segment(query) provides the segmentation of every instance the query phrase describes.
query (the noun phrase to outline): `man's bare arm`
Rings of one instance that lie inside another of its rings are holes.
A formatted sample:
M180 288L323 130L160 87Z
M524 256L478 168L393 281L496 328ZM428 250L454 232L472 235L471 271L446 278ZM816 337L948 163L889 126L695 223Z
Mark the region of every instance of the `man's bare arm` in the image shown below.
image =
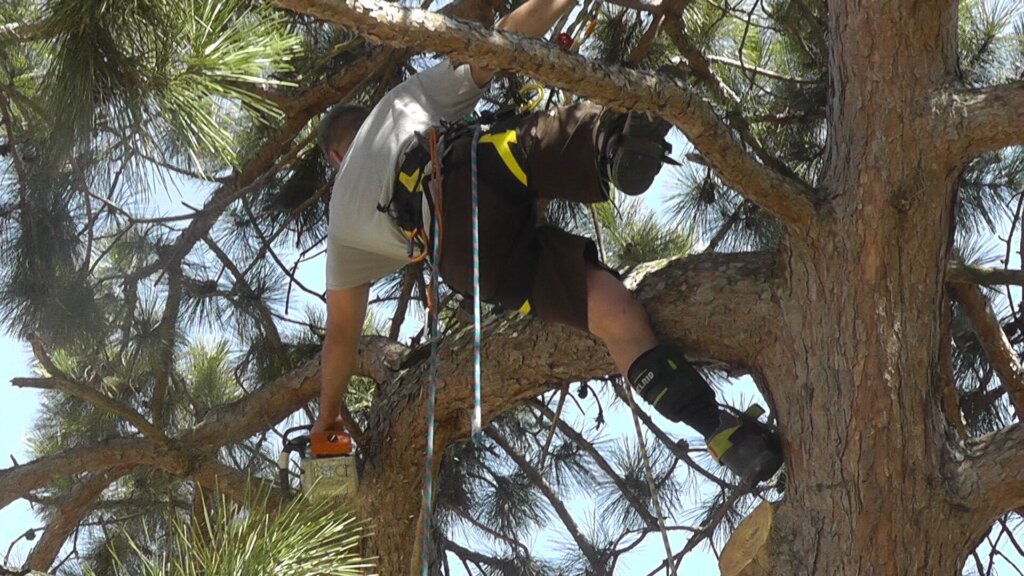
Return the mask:
M321 362L322 370L322 378L320 398L320 414L313 430L317 432L340 425L340 410L354 369L356 356L366 314L370 285L365 284L354 288L327 291L327 307L328 311L325 340L323 345Z
M552 25L566 12L576 4L575 0L529 0L523 4L499 21L495 27L497 29L520 34L531 37L539 37L549 30ZM471 64L471 71L472 77L477 86L484 86L492 77L495 71Z

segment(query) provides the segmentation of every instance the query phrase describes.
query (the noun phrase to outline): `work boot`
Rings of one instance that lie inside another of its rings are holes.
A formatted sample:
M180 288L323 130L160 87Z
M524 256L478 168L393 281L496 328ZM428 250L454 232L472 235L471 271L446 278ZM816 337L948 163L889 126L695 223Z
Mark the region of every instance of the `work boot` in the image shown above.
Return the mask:
M672 149L665 138L671 127L669 123L659 118L650 119L645 113L630 112L624 115L618 113L613 120L610 129L618 131L609 138L604 151L603 166L605 175L615 188L628 195L640 195L649 188L665 161L675 163L668 156Z
M680 350L668 345L658 345L642 354L633 362L627 373L627 379L641 397L655 409L672 422L683 422L697 430L703 437L713 434L720 425L721 420L714 393L701 374L689 363Z
M758 420L765 410L755 403L743 413L738 415L723 413L721 417L721 425L706 441L708 448L715 460L738 476L744 484L751 486L769 479L779 470L783 463L783 453L779 436L773 427Z

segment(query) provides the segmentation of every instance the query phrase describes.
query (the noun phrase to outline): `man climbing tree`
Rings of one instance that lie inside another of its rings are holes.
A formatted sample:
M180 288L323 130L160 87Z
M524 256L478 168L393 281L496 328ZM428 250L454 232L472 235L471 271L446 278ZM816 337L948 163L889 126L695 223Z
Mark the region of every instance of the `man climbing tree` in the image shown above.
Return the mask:
M434 238L426 239L432 218L440 221L440 274L455 291L472 293L471 180L478 169L480 194L480 292L485 300L594 333L606 346L617 368L651 405L671 421L687 423L705 437L713 456L747 483L769 479L782 465L781 444L775 432L754 417L721 412L709 385L677 348L659 343L644 310L613 272L599 261L595 243L552 226L535 227L535 201L557 198L590 203L608 200L608 185L633 196L649 188L670 146L663 140L671 125L643 114L618 113L586 103L496 121L475 140L471 129L447 124L442 137L451 146L432 156L422 136L443 121L455 121L471 113L495 71L476 65L452 66L444 62L410 78L381 99L372 111L350 106L336 107L325 116L317 133L322 152L339 171L334 182L327 253L327 331L323 349L321 408L313 433L344 426L339 412L353 368L371 283L428 254ZM497 29L536 37L542 34L575 3L570 0L529 0L497 23ZM430 169L432 192L423 193Z

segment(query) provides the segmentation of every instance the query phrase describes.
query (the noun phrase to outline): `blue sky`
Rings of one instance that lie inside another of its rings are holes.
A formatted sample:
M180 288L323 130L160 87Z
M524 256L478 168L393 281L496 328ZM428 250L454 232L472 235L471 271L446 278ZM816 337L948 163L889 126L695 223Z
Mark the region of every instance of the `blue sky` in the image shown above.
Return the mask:
M14 457L20 462L28 461L24 439L30 428L39 402L39 395L36 390L15 388L9 384L12 378L31 375L32 358L27 346L3 334L0 338L0 457L3 461L0 468L9 467L12 463L10 457ZM31 514L26 501L19 500L0 511L0 553L6 554L9 543L30 528L42 526ZM30 547L23 539L12 553L11 558L22 559Z

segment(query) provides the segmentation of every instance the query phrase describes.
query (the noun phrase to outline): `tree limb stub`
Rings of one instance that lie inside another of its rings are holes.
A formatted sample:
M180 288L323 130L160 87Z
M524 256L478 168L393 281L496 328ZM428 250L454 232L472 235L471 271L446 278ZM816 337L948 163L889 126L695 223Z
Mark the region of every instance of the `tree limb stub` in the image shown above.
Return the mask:
M1024 270L1005 269L974 266L958 263L951 263L947 270L947 281L952 283L976 284L993 286L1000 285L1011 285L1024 286Z
M986 530L996 518L1006 512L1024 507L1024 463L1024 424L1019 422L1011 426L969 442L966 457L960 464L956 472L960 493L977 513L975 529Z
M1024 369L1017 354L1013 349L1001 325L990 308L988 301L976 285L953 283L951 288L970 320L971 326L978 337L988 359L1010 397L1019 419L1024 420Z
M983 153L1009 146L1024 143L1024 102L1024 80L994 86L974 89L965 89L942 93L936 100L934 106L938 114L946 119L950 137L955 139L956 146L961 152L962 160L967 161Z
M634 110L660 116L678 126L719 172L726 183L798 231L810 226L815 210L812 190L805 183L764 166L745 150L740 141L705 101L692 89L652 75L615 66L603 66L580 56L566 52L553 44L497 30L491 30L423 10L407 9L395 4L373 0L273 0L277 6L313 15L339 26L354 29L376 42L397 46L409 46L451 55L489 68L518 70L550 84L618 110Z

